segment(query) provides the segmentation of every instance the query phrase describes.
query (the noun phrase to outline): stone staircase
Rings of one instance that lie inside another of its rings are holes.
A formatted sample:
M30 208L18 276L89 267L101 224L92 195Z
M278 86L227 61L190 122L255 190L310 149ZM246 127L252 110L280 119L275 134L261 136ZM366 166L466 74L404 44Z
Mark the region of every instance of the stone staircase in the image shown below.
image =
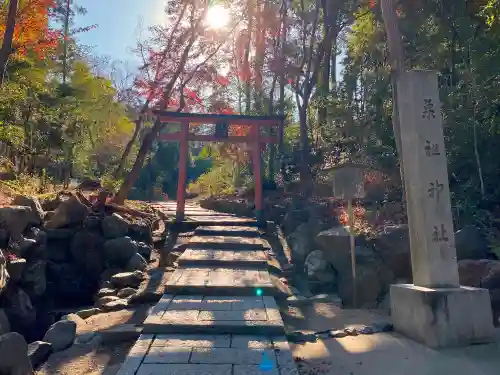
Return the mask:
M187 216L194 215L203 226L198 226L185 251L178 261L179 268L173 273L166 286L165 294L151 312L144 323L142 334L131 350L118 375L298 375L288 343L284 335L284 326L274 297L281 293L273 284L268 269L268 263L274 256L272 249L262 237L262 233L254 221L212 212L193 206L187 206ZM172 203L158 203L155 208L167 211L172 209Z

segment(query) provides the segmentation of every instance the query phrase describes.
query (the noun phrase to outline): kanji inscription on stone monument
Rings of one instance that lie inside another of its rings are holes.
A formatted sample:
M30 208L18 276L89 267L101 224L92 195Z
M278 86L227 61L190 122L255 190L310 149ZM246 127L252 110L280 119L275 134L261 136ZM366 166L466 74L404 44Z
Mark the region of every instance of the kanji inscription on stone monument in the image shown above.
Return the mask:
M400 116L402 147L402 157L407 195L407 206L411 248L414 285L429 287L447 287L459 285L449 187L446 155L445 151L440 104L436 73L419 71L411 71L403 74L400 80L401 89L397 89L400 106Z
M431 141L427 140L426 139L424 148L425 152L425 155L429 157L433 156L437 156L440 155L439 148L437 144L435 143L431 143Z
M437 201L439 201L441 192L442 192L444 188L444 184L440 183L437 179L436 181L430 182L429 185L430 186L428 190L430 199L431 198L436 198Z

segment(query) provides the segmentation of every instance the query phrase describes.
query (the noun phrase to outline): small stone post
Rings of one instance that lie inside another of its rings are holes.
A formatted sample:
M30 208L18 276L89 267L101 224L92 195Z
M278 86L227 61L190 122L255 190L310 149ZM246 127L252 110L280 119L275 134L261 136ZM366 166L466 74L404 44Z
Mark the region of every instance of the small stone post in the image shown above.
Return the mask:
M348 216L349 234L351 258L353 294L353 307L357 308L357 288L356 265L355 237L354 230L354 216L352 202L353 199L363 198L365 194L364 189L364 167L359 165L352 164L348 163L332 168L333 174L333 196L339 199L346 200L348 207L347 212Z
M460 287L458 273L448 177L438 86L437 73L425 71L409 71L400 75L398 85L399 120L401 125L402 159L406 191L407 211L409 227L413 280L414 284L395 285L391 286L391 307L395 328L405 334L432 347L446 347L488 341L492 335L493 321L488 290L483 289Z

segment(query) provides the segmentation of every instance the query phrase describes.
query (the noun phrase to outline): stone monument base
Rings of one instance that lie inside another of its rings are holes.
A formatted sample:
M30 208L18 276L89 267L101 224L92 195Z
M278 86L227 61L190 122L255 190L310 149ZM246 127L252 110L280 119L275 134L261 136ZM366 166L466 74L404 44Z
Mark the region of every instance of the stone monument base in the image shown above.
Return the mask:
M455 347L481 343L487 343L493 341L494 329L489 290L462 286L458 288L446 288L434 289L416 286L412 284L399 284L391 286L390 292L391 306L391 314L395 330L414 340L433 348Z

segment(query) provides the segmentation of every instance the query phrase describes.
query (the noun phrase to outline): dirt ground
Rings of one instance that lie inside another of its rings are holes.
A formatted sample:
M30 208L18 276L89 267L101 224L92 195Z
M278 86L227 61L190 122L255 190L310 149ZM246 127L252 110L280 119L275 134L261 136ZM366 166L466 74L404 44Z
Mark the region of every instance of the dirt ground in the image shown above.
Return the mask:
M500 335L495 343L484 345L477 345L464 348L441 350L433 350L408 339L396 333L382 333L371 335L364 335L334 339L319 340L315 343L291 344L294 355L301 375L432 375L446 374L463 375L496 375L500 366ZM300 330L313 332L329 329L341 329L349 325L359 326L377 322L390 322L390 317L379 311L355 310L343 310L332 303L319 303L305 308L290 308L282 314L288 330Z

